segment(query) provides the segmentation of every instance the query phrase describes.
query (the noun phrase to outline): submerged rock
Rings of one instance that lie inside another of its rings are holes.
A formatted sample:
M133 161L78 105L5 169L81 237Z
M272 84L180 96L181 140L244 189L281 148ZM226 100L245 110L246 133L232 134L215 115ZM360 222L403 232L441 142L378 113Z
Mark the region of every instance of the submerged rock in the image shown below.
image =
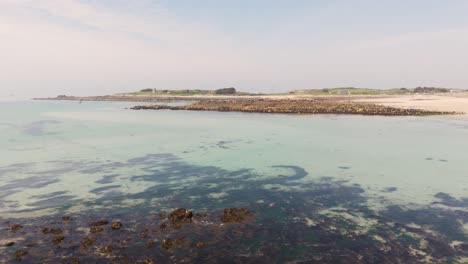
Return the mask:
M10 247L16 244L14 243L16 242L9 242L5 244L6 247Z
M143 261L144 264L154 264L155 263L153 258L145 258Z
M196 248L197 246L199 248L204 246L206 244L203 242L196 242L195 246L196 244Z
M114 221L113 223L112 221L111 228L115 230L119 230L122 226L122 223L119 221Z
M55 236L54 238L53 236L52 242L55 244L59 244L66 238L63 236Z
M93 222L89 225L92 226L101 226L106 225L110 222L106 220L101 220L99 221Z
M185 238L183 237L179 238L172 238L174 239L168 238L164 238L161 245L164 249L168 250L179 247L185 242Z
M225 223L240 222L242 222L251 216L252 216L251 212L247 209L243 208L225 208L223 214L221 217L221 221Z
M98 233L103 231L104 229L101 227L93 227L91 228L90 229L90 233Z
M27 251L19 250L15 252L15 258L18 260L22 260L20 259L28 253Z
M12 225L9 227L11 231L15 232L23 228L23 226L18 224L13 224L15 225Z
M113 251L113 247L111 246L106 246L101 248L100 247L99 252L104 253L106 254L114 252Z
M45 234L53 234L58 235L63 233L63 230L59 229L49 228L45 227L47 228L43 228L42 231Z
M92 246L94 242L94 240L96 239L87 237L80 240L80 242L81 246L85 249L86 249Z

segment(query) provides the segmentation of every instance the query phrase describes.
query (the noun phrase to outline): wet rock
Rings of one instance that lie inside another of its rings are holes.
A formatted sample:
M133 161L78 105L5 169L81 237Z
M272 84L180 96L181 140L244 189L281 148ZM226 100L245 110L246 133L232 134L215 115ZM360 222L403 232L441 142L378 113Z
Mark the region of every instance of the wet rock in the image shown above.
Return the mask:
M175 239L168 238L164 238L162 241L162 245L161 245L164 249L168 250L179 247L180 246L184 244L185 238L181 237L183 238L173 238Z
M15 252L15 258L18 260L22 260L20 259L28 253L27 251L19 250Z
M166 217L167 216L163 213L159 213L159 218L161 219L165 219Z
M23 228L23 226L18 224L13 224L15 225L12 225L9 227L11 231L15 232Z
M106 246L99 249L99 252L106 254L112 253L113 251L113 247L109 245L110 246Z
M59 229L47 228L48 227L44 228L43 227L42 232L45 234L51 234L58 235L63 233L63 230Z
M225 208L223 214L221 217L221 221L225 223L242 222L248 218L252 215L250 211L248 209L242 208Z
M90 228L90 233L99 233L103 231L104 230L103 228L98 226L99 227L94 227Z
M93 222L89 225L92 226L101 226L106 225L110 222L106 220L101 220L99 221Z
M92 246L95 240L96 239L92 238L87 237L80 240L80 245L85 249L87 249Z
M148 241L146 244L146 248L152 248L154 245L154 241L152 240Z
M195 213L194 216L194 218L203 218L209 216L205 213Z
M9 242L5 244L6 247L10 247L16 244L14 243L16 242Z
M62 243L65 238L64 236L55 236L54 238L53 236L52 242L57 245L61 243Z
M196 242L195 246L196 244L196 248L197 246L199 248L204 246L206 244L203 242Z
M117 230L121 229L122 225L123 224L119 221L113 221L111 225L112 229Z
M145 258L143 261L144 264L154 264L155 263L153 258Z
M175 210L169 215L169 219L171 223L178 225L184 223L188 223L192 222L193 213L190 211L184 208L180 208Z
M149 233L148 229L146 229L140 232L140 238L147 238L148 237L148 233Z

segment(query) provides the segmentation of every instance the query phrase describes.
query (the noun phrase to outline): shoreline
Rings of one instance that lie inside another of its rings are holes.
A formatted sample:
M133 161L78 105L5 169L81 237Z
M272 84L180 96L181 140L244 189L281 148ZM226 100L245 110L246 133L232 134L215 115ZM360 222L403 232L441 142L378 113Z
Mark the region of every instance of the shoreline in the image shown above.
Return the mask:
M350 114L391 116L453 115L468 117L468 93L461 92L452 94L422 94L400 95L308 95L286 94L262 95L181 95L177 96L171 95L141 95L121 94L101 96L63 96L44 98L33 98L33 100L81 101L79 102L93 101L143 102L148 103L183 101L193 102L186 106L135 106L131 109L142 110L152 109L157 110L165 109L176 110L198 110L252 112L267 113L314 114Z

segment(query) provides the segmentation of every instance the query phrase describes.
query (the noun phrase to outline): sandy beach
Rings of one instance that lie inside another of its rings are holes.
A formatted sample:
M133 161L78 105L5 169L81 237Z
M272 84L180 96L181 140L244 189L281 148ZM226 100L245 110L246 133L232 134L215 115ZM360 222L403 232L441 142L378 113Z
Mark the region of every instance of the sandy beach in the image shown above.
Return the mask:
M431 95L404 95L380 97L378 98L374 97L354 99L355 102L368 102L387 106L410 109L419 109L431 111L448 111L463 112L463 115L457 115L468 118L468 92L459 93L446 95L445 94Z

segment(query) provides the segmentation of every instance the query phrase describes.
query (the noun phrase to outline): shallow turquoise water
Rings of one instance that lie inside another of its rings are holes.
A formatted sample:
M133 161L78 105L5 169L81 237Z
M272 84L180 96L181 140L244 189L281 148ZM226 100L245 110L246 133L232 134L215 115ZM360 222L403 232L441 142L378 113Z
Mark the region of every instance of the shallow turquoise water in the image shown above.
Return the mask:
M281 204L271 194L297 195L296 200L314 201L314 197L305 196L312 184L325 179L338 183L345 188L359 187L359 202L374 210L386 210L392 206L413 210L431 207L467 211L468 183L468 120L451 117L376 117L321 115L280 115L236 113L170 111L136 111L125 109L136 103L113 102L28 102L0 102L0 217L37 217L58 213L78 213L100 208L115 212L135 208L146 210L169 210L179 207L187 207L198 210L213 210L238 204L245 207L254 207L260 204ZM320 214L329 215L337 214L335 209L343 206L343 199L336 202L327 198L326 202L321 200ZM468 228L466 215L461 215L457 231L463 240ZM310 226L314 221L306 214L297 214L294 219ZM343 218L366 226L373 223L355 215L353 219ZM419 224L415 219L408 222Z
M124 161L149 154L165 153L174 155L191 164L203 166L214 166L230 170L246 168L256 170L261 177L273 177L278 174L271 167L277 165L292 165L304 168L309 174L303 181L324 177L331 177L349 180L349 184L361 184L370 197L380 197L391 203L409 203L430 204L436 193L443 192L459 198L468 193L468 166L466 162L468 145L468 122L444 117L397 117L329 116L302 116L232 113L160 111L135 111L124 109L133 103L73 102L17 102L1 104L0 109L0 147L1 165L0 184L4 185L13 180L33 177L39 172L58 181L38 188L17 187L0 208L0 213L13 213L20 210L35 210L29 204L38 200L31 197L63 190L79 199L93 199L97 196L88 192L101 185L94 182L103 173L83 174L74 162L80 162L81 166ZM120 186L118 191L134 193L144 191L146 187L127 181L123 175L139 174L137 166L111 169L105 173L124 174L116 180ZM389 187L396 187L395 192L381 192ZM27 162L27 166L14 166ZM71 162L62 164L66 160Z

